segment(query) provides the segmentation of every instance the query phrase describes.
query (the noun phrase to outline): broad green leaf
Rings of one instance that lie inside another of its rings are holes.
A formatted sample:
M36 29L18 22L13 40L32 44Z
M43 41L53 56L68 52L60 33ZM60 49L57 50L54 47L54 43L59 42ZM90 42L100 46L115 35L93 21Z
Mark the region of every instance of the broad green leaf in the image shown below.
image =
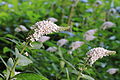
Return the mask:
M19 42L18 41L14 39L6 38L7 39L16 44L19 45Z
M81 77L88 80L95 80L95 79L88 75L82 74L82 76Z
M14 77L18 79L15 80L49 80L45 77L34 73L21 73L17 75Z
M18 39L16 37L10 34L6 34L5 37L13 38L14 39Z
M18 57L18 65L23 66L25 66L31 63L32 63L32 61L26 57L20 54L17 48L15 48L15 54L17 59Z
M6 73L7 79L9 77L10 71L13 68L14 63L13 61L12 58L9 58L7 62L7 66L9 67L7 68L7 73ZM12 73L11 73L11 76L14 76L15 75L15 69L13 69ZM8 68L9 68L9 69ZM10 70L9 70L10 69Z
M39 49L44 46L43 45L41 42L33 42L29 45L34 49Z
M12 50L7 47L4 47L3 49L3 53L7 53L8 52Z
M16 59L19 55L20 54L18 49L16 47L15 49L15 53L14 53L16 57Z
M10 72L9 69L11 70L13 67L14 63L12 59L13 58L9 58L7 62L7 64L9 68L8 70L7 68L7 71L8 77ZM15 72L15 69L13 69L13 73L12 71L11 76L14 76Z
M19 55L18 59L19 57L18 64L18 65L23 66L25 66L31 63L32 63L32 61L26 57L22 55Z
M14 63L12 59L13 58L9 58L7 62L8 67L12 68L14 64Z

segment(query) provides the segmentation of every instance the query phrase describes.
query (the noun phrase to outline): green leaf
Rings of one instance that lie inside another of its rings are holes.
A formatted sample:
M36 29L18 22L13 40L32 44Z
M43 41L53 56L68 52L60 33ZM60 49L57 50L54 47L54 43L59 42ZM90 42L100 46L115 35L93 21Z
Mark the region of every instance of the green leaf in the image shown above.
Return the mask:
M81 77L88 80L95 80L95 79L88 75L82 74L82 76Z
M5 37L13 38L14 39L18 39L16 37L10 34L6 34Z
M13 61L12 58L9 58L7 62L7 66L9 67L7 68L7 73L6 73L7 79L9 77L10 71L13 68L14 63ZM14 76L15 75L15 69L13 69L12 73L11 73L11 76ZM9 69L8 68L9 68ZM9 70L10 69L10 70Z
M14 63L12 59L13 58L9 58L7 62L8 67L11 68L13 67Z
M20 54L17 48L15 48L15 54L17 59L18 57L18 65L22 66L26 66L31 63L32 63L32 61L26 57Z
M18 65L22 66L26 66L31 63L32 63L32 61L26 57L22 55L19 55Z
M45 77L34 73L21 73L17 75L14 77L18 79L15 80L49 80Z
M40 42L33 42L30 44L33 49L39 49L44 46L43 45L41 42Z
M12 50L7 47L4 47L3 49L3 53L7 53L8 52Z
M7 38L7 39L16 44L19 45L19 42L18 41L13 39Z

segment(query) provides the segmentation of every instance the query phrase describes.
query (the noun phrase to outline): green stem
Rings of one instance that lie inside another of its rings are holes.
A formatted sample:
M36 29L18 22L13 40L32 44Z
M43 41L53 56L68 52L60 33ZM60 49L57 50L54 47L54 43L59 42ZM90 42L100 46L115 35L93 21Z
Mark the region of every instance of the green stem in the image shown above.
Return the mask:
M11 70L10 71L9 77L8 80L10 80L11 79L13 70L15 70L16 65L17 66L19 59L20 58L16 58L15 62ZM25 46L22 50L20 54L22 54L26 48L26 46L27 46L29 42L27 42Z
M68 20L68 26L70 26L70 31L72 32L71 19L72 19L74 10L77 5L79 1L80 0L76 0L72 5L70 12L70 14Z
M77 71L75 67L68 61L64 58L61 51L60 46L59 47L59 55L64 62L65 62L70 66L76 71Z
M77 79L78 80L80 80L81 76L80 72Z
M79 72L77 80L81 80L80 79L82 76L81 75L87 66L88 60L88 59L84 62L83 66L84 65L82 70Z
M69 73L67 68L66 67L67 76L67 80L71 80L70 79Z
M4 64L7 68L9 71L10 69L7 65L6 63L0 55L0 58Z

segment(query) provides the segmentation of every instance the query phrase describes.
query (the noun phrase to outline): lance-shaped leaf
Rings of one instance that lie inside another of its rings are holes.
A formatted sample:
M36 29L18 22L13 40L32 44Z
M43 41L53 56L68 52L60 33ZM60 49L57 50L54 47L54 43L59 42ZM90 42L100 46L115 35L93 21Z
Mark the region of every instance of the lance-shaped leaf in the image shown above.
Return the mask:
M32 63L32 61L26 57L20 54L18 49L16 47L15 49L15 54L17 59L18 57L18 65L23 66L25 66L31 63Z
M49 80L45 77L34 73L21 73L17 75L14 77L18 79L15 80Z
M82 74L81 73L82 76L80 77L88 80L95 80L95 79L88 75Z

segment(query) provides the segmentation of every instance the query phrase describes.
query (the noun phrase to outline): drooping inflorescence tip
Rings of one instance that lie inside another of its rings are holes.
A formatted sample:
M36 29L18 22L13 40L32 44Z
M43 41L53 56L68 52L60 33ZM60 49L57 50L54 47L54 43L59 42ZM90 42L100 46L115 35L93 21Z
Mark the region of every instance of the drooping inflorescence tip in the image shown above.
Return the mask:
M96 61L97 60L104 57L104 56L108 56L111 55L116 54L116 51L112 51L99 47L95 48L94 48L90 50L86 53L88 62L89 62L89 64L91 67L93 63L94 64Z

